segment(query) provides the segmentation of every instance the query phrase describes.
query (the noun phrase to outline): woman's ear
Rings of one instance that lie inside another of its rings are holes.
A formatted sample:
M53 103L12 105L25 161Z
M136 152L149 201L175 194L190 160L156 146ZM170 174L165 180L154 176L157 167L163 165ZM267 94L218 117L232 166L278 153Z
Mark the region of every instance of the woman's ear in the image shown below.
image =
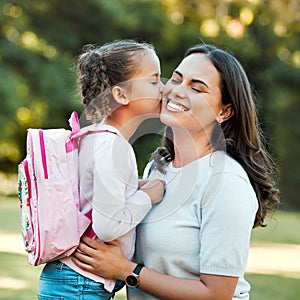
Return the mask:
M118 104L123 105L128 105L129 101L127 93L128 93L127 90L119 86L114 86L112 89L112 95L114 99Z
M217 122L220 124L225 121L226 121L231 118L234 114L234 111L231 103L224 105L223 106L221 110L217 116Z

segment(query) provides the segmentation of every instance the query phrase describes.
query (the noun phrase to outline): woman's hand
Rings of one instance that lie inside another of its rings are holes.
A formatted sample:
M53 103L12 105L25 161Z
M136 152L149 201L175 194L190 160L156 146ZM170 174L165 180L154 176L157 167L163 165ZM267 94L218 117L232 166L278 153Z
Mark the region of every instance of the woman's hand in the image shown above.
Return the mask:
M200 275L201 280L194 280L174 277L159 273L144 267L140 274L141 279L139 288L152 295L160 299L201 299L205 300L226 299L232 299L238 278L234 277L203 274ZM125 280L128 275L131 274L136 264L126 259L123 254L118 242L114 241L109 244L105 244L97 239L92 239L84 237L77 250L73 255L73 260L82 269L108 279L114 279Z
M118 279L123 280L131 273L134 268L136 264L130 261L124 256L119 244L116 240L109 243L104 243L97 239L92 239L85 237L83 237L77 249L73 254L72 258L75 264L82 269L108 279Z

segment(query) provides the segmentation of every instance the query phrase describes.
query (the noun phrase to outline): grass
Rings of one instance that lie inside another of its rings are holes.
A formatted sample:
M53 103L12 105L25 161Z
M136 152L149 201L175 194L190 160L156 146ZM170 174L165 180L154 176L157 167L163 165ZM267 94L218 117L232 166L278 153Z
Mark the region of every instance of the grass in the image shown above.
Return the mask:
M252 244L276 243L289 244L300 244L300 213L296 212L276 211L272 217L266 218L266 222L267 226L263 228L255 228L252 233Z
M0 263L1 267L0 272L0 299L11 300L30 300L37 299L37 287L39 276L43 266L39 266L35 267L31 266L26 262L26 258L25 255L2 252L0 252ZM117 294L113 300L126 300L125 296L122 294Z
M0 197L0 233L17 233L21 232L20 229L20 222L19 207L19 203L17 197L6 198L4 197Z
M37 299L36 292L37 294L37 287L39 276L43 266L33 267L27 263L26 256L19 254L3 252L0 252L0 299L7 300L30 300ZM18 201L16 197L8 199L9 198L0 197L0 233L11 234L16 234L20 233L20 222L18 205L19 205ZM115 296L114 300L125 300L126 298L123 293L120 293ZM5 241L1 239L0 244L5 243Z
M272 275L250 274L246 274L245 279L251 283L252 289L251 287L250 298L252 300L294 300L299 299L300 291L299 278L287 278L277 275Z
M32 267L26 263L26 259L24 255L14 254L10 253L0 252L0 262L1 266L0 275L0 299L12 300L14 299L23 300L36 299L36 290L39 274L42 267Z
M42 266L37 267L33 267L27 264L25 255L4 252L0 252L0 299L11 300L26 300L37 299L36 294L38 279ZM276 243L291 244L300 244L300 213L292 212L277 211L272 218L268 218L266 222L269 225L265 228L257 228L253 230L252 239L252 245L260 245ZM297 300L300 294L299 276L296 278L276 274L272 275L262 274L246 274L245 277L250 282L252 287L251 294L251 300ZM18 203L16 197L11 199L0 197L0 233L18 234L20 230ZM124 294L117 294L114 300L125 300ZM1 244L6 242L1 240Z

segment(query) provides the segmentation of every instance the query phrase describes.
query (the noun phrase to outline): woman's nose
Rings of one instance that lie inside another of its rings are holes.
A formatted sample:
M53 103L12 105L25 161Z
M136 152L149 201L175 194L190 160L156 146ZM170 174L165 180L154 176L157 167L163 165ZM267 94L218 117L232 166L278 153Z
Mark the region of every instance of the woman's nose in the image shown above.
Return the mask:
M185 97L185 93L184 88L182 85L177 85L173 87L172 92L175 97L179 99L183 99Z

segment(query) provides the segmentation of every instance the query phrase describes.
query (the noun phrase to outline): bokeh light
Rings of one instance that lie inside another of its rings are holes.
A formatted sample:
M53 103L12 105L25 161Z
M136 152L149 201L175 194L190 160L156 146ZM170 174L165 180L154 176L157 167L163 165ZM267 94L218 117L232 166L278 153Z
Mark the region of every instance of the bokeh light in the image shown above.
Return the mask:
M294 52L292 56L292 62L295 67L300 68L300 50L299 50L295 52Z
M240 20L244 23L242 24L249 25L253 22L254 18L254 15L251 9L247 7L243 7L240 11Z
M245 28L244 26L239 19L234 19L230 21L227 26L226 29L227 34L231 37L239 39L243 37L244 35Z
M27 31L23 33L21 37L21 42L23 47L29 49L37 49L39 43L38 38L36 34L30 31Z
M17 122L21 125L25 126L31 123L32 118L30 109L27 109L29 108L23 106L23 107L18 108L16 112L16 116Z
M8 3L4 5L2 10L4 15L14 18L17 18L21 16L23 12L23 9L19 6Z
M274 26L274 31L277 36L284 37L287 35L287 29L284 23L282 22L276 22Z
M220 27L216 20L212 19L207 19L203 21L200 26L200 31L204 36L209 37L214 37L218 36L220 31Z
M170 17L172 22L177 25L181 25L184 21L184 16L178 11L174 12L173 12Z

